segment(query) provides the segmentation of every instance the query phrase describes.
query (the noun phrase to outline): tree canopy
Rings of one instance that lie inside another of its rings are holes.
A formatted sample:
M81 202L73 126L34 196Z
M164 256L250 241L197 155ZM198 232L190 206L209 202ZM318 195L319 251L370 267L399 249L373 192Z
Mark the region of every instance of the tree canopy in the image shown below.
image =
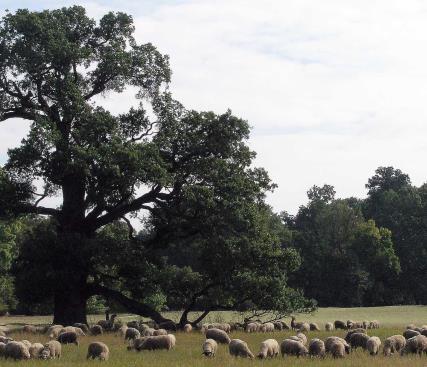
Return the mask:
M50 217L28 231L22 242L16 265L19 296L33 303L51 297L54 304L54 323L69 324L86 321L86 302L91 295L101 295L120 303L130 311L153 318L159 323L165 320L152 304L153 298L166 297L170 303L191 311L196 305L207 311L220 307L262 307L285 313L298 309L310 309L313 305L287 285L287 271L297 268L298 258L294 252L281 248L277 237L267 231L272 214L264 203L265 193L275 188L265 170L251 166L255 153L248 148L249 124L228 111L223 113L189 111L172 97L168 89L171 73L167 56L160 54L151 43L139 44L133 36L134 28L132 18L124 13L107 13L97 22L87 16L84 8L75 6L51 11L32 12L24 10L6 14L0 24L0 121L16 118L30 120L30 131L20 146L9 151L9 159L0 172L0 215L10 218L31 213ZM100 104L99 96L136 89L136 106L116 116ZM145 230L137 237L129 218L144 212ZM49 195L62 198L61 204L54 208L41 205ZM41 277L45 280L37 287L32 287ZM195 288L186 291L186 284ZM177 258L186 260L176 264Z

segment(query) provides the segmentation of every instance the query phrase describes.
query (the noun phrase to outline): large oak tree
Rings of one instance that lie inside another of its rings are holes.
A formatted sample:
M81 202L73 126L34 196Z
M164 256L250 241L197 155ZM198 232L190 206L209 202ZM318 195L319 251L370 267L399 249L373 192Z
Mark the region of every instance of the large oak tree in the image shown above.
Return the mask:
M221 115L188 111L170 96L167 89L171 74L167 56L160 54L152 44L138 44L133 37L134 28L131 16L121 13L108 13L97 22L86 16L84 8L78 6L51 11L33 12L22 10L5 16L0 24L0 121L16 118L30 120L30 132L20 146L9 151L9 160L0 171L0 216L13 216L31 213L47 216L51 219L35 228L24 242L17 267L17 279L26 278L19 286L29 297L38 289L37 297L52 297L54 302L54 322L64 324L86 321L86 300L93 295L102 295L123 304L128 310L161 322L166 320L144 301L146 293L159 291L153 284L167 290L179 275L161 282L162 275L175 264L164 265L161 255L151 250L172 245L180 247L179 255L183 255L185 246L204 244L194 253L205 253L196 263L218 261L215 287L196 289L185 296L187 304L205 295L204 291L228 292L228 306L255 298L262 288L239 300L232 288L221 288L225 284L244 287L257 279L248 267L238 269L227 279L221 272L221 263L233 249L246 244L257 265L266 285L271 284L280 295L282 307L286 302L286 277L283 273L276 281L268 278L269 269L262 269L263 246L269 248L268 256L276 257L273 275L286 271L277 261L285 256L263 230L257 231L251 224L257 224L256 208L263 208L264 193L273 187L265 170L250 168L254 155L245 142L249 135L249 124L228 112ZM99 104L100 96L130 90L135 90L138 106L121 115L113 115ZM146 212L147 236L137 239L128 218L140 212ZM121 222L129 227L129 239L118 239L118 232L110 236L107 231ZM63 199L57 208L42 205L43 199L51 195ZM245 251L236 251L236 261L245 262ZM216 257L209 257L209 246L215 246ZM256 241L262 239L261 246L257 250Z

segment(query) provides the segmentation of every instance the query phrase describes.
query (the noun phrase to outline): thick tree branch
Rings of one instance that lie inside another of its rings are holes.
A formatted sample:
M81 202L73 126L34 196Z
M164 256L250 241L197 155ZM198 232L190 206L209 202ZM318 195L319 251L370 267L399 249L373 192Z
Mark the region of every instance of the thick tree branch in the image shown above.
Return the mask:
M93 284L88 285L88 290L89 294L94 295L100 295L113 300L117 302L127 309L129 313L130 312L144 317L148 317L154 321L159 324L165 322L170 322L171 320L163 317L160 313L153 309L149 306L142 303L136 301L124 295L120 292L115 290L110 289L104 286Z
M20 214L38 214L43 215L58 216L60 213L60 211L56 209L43 207L27 204L22 204L17 207L16 211Z

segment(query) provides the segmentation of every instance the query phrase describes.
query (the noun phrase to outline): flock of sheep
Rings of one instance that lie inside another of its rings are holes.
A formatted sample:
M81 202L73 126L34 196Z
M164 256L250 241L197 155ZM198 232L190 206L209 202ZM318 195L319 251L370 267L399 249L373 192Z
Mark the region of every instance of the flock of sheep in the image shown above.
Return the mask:
M367 351L371 355L378 355L382 344L379 337L367 335L367 329L376 329L380 326L378 320L358 322L350 320L346 322L337 320L333 323L329 322L325 324L325 330L330 331L342 329L347 331L345 337L331 336L323 340L315 338L308 341L306 333L310 331L320 331L317 323L297 322L293 316L290 325L282 321L261 323L257 322L250 322L246 324L213 323L205 324L195 328L189 324L183 326L183 332L189 333L196 329L204 333L205 339L202 344L202 353L207 357L215 357L218 349L218 343L228 345L229 354L236 357L255 358L254 354L244 340L230 338L230 333L235 330L245 331L249 333L259 332L266 333L290 329L295 331L296 335L288 337L279 343L275 338L269 338L261 342L257 358L264 359L288 355L300 357L304 356L319 357L324 357L328 354L335 358L342 358L353 350L360 348ZM75 324L71 326L54 325L47 327L36 327L32 325L27 325L22 328L22 332L35 334L42 333L46 334L51 340L45 344L37 343L32 343L27 340L14 340L8 336L8 329L0 327L0 357L9 358L17 360L32 359L52 359L61 357L63 344L72 344L79 345L79 338L88 335L101 335L106 331L114 332L128 343L127 349L136 351L151 350L172 350L176 344L176 337L168 332L169 325L151 325L133 320L125 325L115 322L113 316L112 320L99 322L90 328L84 324ZM402 355L412 353L420 354L427 353L427 325L417 327L411 323L401 335L393 335L384 340L383 353L386 357L396 352ZM107 360L109 356L109 348L104 342L95 341L88 344L87 359Z

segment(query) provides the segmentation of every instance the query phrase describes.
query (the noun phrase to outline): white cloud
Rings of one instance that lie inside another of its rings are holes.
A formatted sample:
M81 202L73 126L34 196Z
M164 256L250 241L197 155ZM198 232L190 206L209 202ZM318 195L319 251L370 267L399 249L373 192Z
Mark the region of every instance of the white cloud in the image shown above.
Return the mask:
M335 185L339 196L364 195L364 185L379 165L394 165L409 174L417 186L426 180L427 170L420 157L426 157L427 113L425 106L425 87L427 83L427 44L426 2L415 0L400 1L384 0L333 0L325 2L314 0L270 0L264 1L232 0L165 2L138 12L133 1L124 1L119 3L87 2L90 15L97 16L110 9L133 12L138 42L153 42L162 52L170 55L173 72L172 92L189 108L222 112L229 108L236 114L247 119L254 128L250 143L258 153L257 164L265 166L279 187L269 198L275 209L295 212L298 206L306 201L305 193L311 185L326 183ZM16 144L15 133L0 125L0 160L6 143ZM119 99L109 99L103 102L118 112L131 101L132 95L124 95Z

